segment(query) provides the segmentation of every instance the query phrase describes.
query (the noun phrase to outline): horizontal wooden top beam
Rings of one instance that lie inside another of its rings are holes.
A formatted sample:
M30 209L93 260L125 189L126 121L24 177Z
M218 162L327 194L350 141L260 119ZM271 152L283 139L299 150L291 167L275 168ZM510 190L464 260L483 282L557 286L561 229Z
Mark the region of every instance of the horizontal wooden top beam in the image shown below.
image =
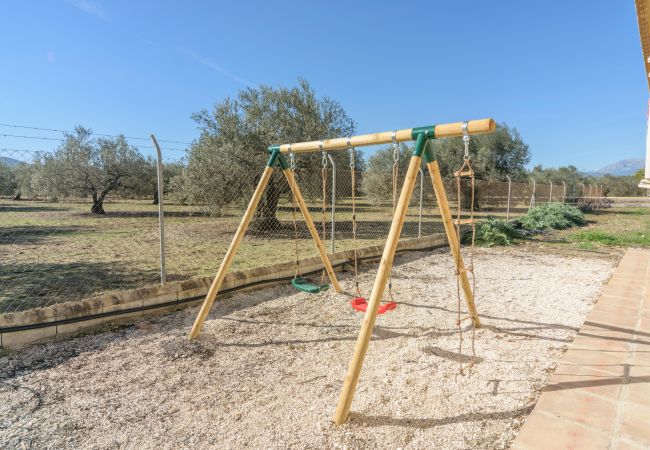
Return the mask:
M328 151L344 150L353 147L357 147L391 143L393 131L387 131L376 133L356 136L330 139L319 141L315 141L287 144L280 145L280 151L287 154L290 150L294 153L304 153L317 152L321 150ZM433 128L435 138L445 138L462 136L462 122L454 122L456 123L441 124L425 127L416 128L415 130L429 128ZM494 120L490 118L485 119L473 120L468 121L468 125L467 129L469 134L479 134L490 133L494 131L496 127ZM413 132L414 128L395 130L395 137L397 142L411 141L414 139Z

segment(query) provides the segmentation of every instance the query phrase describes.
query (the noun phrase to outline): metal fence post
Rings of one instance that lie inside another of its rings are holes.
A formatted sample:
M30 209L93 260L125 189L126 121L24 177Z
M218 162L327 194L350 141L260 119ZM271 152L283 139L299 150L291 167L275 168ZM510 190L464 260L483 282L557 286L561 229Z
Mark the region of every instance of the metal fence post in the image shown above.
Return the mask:
M423 202L423 198L424 172L422 168L419 169L420 177L420 187L419 204L419 208L418 231L418 238L421 237L422 225L422 220Z
M553 199L552 201L553 184L551 180L549 179L550 186L549 199L549 203L552 203Z
M566 193L566 184L564 180L562 180L563 187L562 202L563 203L565 203Z
M164 186L163 173L162 154L155 136L151 133L151 138L157 153L157 185L158 199L159 221L160 252L160 276L161 284L166 284L166 277L164 241L164 217L163 198Z
M336 164L334 159L331 154L328 153L327 155L330 162L332 166L332 174L331 205L331 252L334 253L335 251L335 222L336 200Z
M535 197L536 193L536 183L535 179L531 178L531 179L533 183L533 189L530 201L529 208L530 209L534 207L535 207L536 201Z
M511 203L511 179L507 174L506 177L508 180L508 190L507 203L506 220L509 220L509 216Z

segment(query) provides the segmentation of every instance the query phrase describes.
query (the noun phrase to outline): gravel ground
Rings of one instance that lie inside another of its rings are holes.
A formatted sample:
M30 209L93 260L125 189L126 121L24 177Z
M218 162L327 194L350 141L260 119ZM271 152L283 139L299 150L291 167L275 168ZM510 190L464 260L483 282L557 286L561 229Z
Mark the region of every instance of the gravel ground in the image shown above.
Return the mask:
M349 307L349 297L331 292L320 295L300 294L285 286L236 295L215 306L199 342L189 342L185 337L199 308L192 308L118 329L41 345L0 357L0 447L7 448L394 448L507 448L613 269L612 261L490 249L476 252L477 304L484 326L475 332L475 353L471 349L471 332L466 332L462 354L458 354L459 334L455 325L457 298L451 258L443 251L399 256L392 281L399 308L379 318L347 425L334 427L332 417L362 318ZM374 267L360 278L367 296L373 280ZM344 289L353 287L351 277L341 274ZM459 362L467 367L459 374Z

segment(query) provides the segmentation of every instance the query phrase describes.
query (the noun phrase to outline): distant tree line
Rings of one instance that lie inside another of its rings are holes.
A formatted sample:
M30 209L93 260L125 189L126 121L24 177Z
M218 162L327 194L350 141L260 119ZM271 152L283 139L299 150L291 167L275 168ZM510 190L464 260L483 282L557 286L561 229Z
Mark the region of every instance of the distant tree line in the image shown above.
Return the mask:
M267 86L243 89L236 97L217 102L211 110L202 110L192 116L201 133L187 150L186 157L178 163L164 164L164 191L180 203L200 205L215 214L222 214L225 206L246 203L253 192L268 156L266 150L269 145L349 136L355 133L356 125L339 102L327 97L319 97L305 80L300 79L296 87L275 89ZM11 166L0 161L0 195L15 198L39 198L51 201L70 198L88 198L91 202L90 213L105 214L104 203L109 196L120 198L150 198L157 203L156 164L152 158L144 156L122 136L113 138L94 137L90 129L78 126L73 133L65 133L63 143L51 153L40 153L31 161ZM532 178L539 182L564 181L569 192L578 192L582 184L604 184L604 194L619 196L634 195L641 173L627 177L604 176L597 179L579 172L575 167L543 168L540 164L529 171L525 168L530 160L530 150L517 131L505 124L499 124L495 133L471 137L470 153L477 178L492 181L505 181L507 175L514 181L527 182ZM376 201L387 201L392 196L391 169L393 165L393 148L386 145L364 159L362 152L357 153L358 193ZM286 182L279 171L271 180L258 209L254 226L265 228L278 226L277 211L281 198L291 199ZM462 163L463 152L461 139L453 138L432 141L443 177L450 177ZM313 181L319 174L322 160L319 152L298 157L296 168L298 176ZM413 146L401 144L399 155L399 172L403 178ZM303 185L305 196L314 200L321 195L319 183L311 182ZM348 152L334 152L333 156L340 171L349 168Z

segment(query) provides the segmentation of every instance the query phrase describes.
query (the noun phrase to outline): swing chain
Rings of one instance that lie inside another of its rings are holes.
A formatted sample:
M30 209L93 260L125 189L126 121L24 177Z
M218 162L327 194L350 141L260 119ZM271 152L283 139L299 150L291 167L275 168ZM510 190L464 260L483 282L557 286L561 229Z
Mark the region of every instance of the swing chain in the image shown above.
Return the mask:
M468 162L470 158L469 153L469 149L470 137L468 131L468 123L469 122L465 121L462 124L462 129L463 137L462 137L464 145L464 160Z
M326 168L328 163L327 153L323 150L323 144L321 140L319 143L319 148L321 152L322 156L322 158L321 163L323 168Z
M295 171L296 167L295 155L296 154L291 151L291 144L288 144L288 150L290 162L290 167L292 171Z
M392 130L391 137L393 149L393 159L395 165L399 162L400 155L399 148L399 144L397 141L396 136L396 132Z
M463 344L463 333L461 313L461 296L460 277L463 272L471 274L472 278L472 284L471 289L473 297L476 290L476 283L474 271L474 258L475 236L476 229L474 220L475 180L474 172L471 166L471 159L469 153L470 136L468 130L468 123L464 120L462 127L464 149L463 164L455 174L457 182L457 204L456 237L458 240L458 251L456 261L457 297L457 323L459 330L459 345L458 349L459 359L459 370L460 374L464 374L464 369L461 359ZM460 246L461 242L461 211L462 207L461 194L461 179L464 175L463 172L466 168L470 184L470 197L469 220L471 224L471 232L470 261L468 266L460 270L461 256L461 250ZM472 318L471 346L473 355L475 356L475 327ZM471 367L472 363L468 365Z
M349 148L350 160L350 168L355 168L356 164L355 157L355 149L351 144L351 140L348 136L346 143L348 150Z

